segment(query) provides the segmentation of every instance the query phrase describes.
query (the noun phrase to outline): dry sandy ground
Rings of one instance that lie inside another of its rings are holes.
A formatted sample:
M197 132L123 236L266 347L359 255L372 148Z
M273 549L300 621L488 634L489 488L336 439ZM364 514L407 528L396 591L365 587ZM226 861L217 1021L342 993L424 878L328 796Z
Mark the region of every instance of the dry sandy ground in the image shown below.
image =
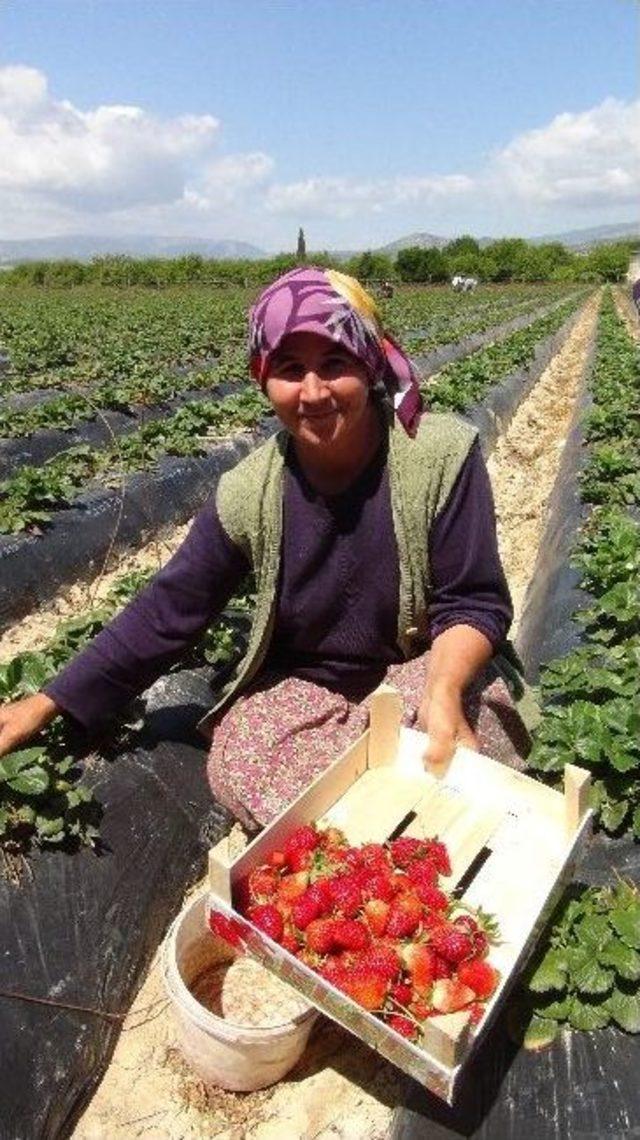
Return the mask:
M506 433L500 438L488 464L495 497L500 551L513 598L516 624L522 611L524 599L545 524L547 506L570 423L583 371L585 356L594 333L600 297L594 297L589 301L560 352L553 359L528 397L519 407Z
M187 1070L173 1044L173 1031L156 958L125 1025L110 1066L95 1097L74 1133L74 1140L136 1140L140 1137L167 1140L214 1137L228 1140L380 1140L388 1134L394 1107L402 1102L405 1077L356 1040L324 1019L318 1023L303 1059L289 1077L271 1089L245 1094L208 1090ZM587 349L595 324L598 303L595 297L585 308L565 346L549 365L494 454L490 465L496 498L502 553L518 610L523 598L544 523L545 511L571 415Z

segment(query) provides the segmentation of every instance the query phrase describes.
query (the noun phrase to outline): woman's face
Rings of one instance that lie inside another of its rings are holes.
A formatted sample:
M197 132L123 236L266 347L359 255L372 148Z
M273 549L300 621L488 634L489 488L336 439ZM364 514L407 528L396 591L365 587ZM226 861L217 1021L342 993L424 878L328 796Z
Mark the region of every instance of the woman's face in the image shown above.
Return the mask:
M369 378L366 367L344 347L312 332L303 331L286 336L269 361L266 384L266 392L280 420L297 440L307 445L321 447L344 444L369 427L371 411Z

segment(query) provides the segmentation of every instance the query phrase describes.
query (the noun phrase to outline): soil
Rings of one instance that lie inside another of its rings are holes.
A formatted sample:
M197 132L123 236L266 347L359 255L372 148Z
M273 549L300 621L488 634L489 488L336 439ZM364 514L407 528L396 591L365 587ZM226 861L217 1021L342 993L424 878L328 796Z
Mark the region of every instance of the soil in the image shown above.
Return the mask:
M395 1106L405 1102L406 1078L378 1055L326 1019L320 1018L301 1061L288 1077L272 1088L245 1094L205 1088L193 1075L175 1049L171 1018L156 959L127 1018L111 1064L95 1096L73 1135L74 1140L135 1140L144 1136L159 1140L217 1139L228 1140L380 1140L387 1136ZM517 413L505 436L499 442L489 464L495 495L501 551L518 618L544 524L546 508L569 427L589 345L595 329L599 299L595 296L585 307L570 336Z
M116 579L134 570L159 569L167 562L185 537L190 524L185 524L155 535L151 541L134 552L115 555L107 562L101 574L89 583L77 583L57 595L51 603L35 611L0 634L0 663L8 661L21 652L42 649L51 639L59 623L98 605L108 592Z
M506 432L498 441L488 464L495 500L500 551L514 605L514 633L519 619L545 524L547 507L570 424L584 369L584 360L594 334L600 298L596 296L588 302L566 342L550 363L529 395L519 407Z

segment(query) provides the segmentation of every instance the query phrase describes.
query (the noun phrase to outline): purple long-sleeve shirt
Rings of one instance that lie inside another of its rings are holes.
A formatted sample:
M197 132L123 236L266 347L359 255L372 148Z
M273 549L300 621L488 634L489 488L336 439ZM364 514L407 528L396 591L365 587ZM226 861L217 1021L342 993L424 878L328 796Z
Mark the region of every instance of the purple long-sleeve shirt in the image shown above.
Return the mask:
M377 685L388 665L403 660L397 641L399 574L387 469L382 450L347 490L333 497L319 494L307 481L291 449L284 482L284 523L274 632L266 664L358 697ZM87 727L115 714L173 664L221 611L249 569L246 559L222 528L213 499L199 512L182 546L152 581L107 627L44 688L67 714ZM428 553L432 590L428 611L430 639L461 622L480 630L495 647L505 638L512 616L510 597L498 555L492 494L481 452L476 442L465 461L448 500L431 527Z

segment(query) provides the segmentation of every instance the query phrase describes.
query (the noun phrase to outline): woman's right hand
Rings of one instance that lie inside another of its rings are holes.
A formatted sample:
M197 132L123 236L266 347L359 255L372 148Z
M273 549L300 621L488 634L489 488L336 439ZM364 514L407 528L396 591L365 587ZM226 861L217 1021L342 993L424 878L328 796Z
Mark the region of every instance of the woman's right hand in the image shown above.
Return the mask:
M27 741L50 722L61 710L54 700L43 693L37 693L23 699L0 706L0 756L12 751Z

